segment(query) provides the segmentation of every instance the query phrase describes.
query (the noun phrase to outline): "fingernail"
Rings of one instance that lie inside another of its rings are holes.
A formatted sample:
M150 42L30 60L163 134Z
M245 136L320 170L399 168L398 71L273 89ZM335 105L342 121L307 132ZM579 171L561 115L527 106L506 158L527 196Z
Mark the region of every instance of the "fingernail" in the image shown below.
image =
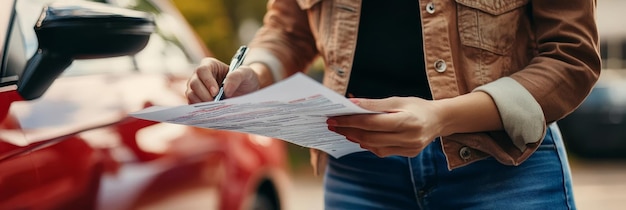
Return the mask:
M349 100L353 103L358 105L360 102L360 100L356 98L349 98Z
M216 96L217 95L219 90L215 87L210 87L210 90L209 88L210 93L212 96Z
M347 140L355 143L359 143L357 141L350 138L346 137Z
M329 126L336 126L338 124L337 121L331 118L328 118L330 119L326 119L328 120L326 121Z
M334 126L328 126L328 130L335 132L336 130Z

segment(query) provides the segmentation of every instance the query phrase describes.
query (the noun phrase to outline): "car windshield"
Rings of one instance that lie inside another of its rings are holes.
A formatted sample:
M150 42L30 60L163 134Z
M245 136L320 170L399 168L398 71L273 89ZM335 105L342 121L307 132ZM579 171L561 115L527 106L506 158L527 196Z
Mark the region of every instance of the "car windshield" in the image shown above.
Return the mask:
M150 72L187 73L193 69L192 67L197 61L198 55L189 55L193 53L185 49L179 40L183 31L179 29L177 20L170 15L160 11L151 3L147 0L119 0L115 3L129 8L153 13L157 27L156 33L152 35L148 44L145 49L135 55L109 58L82 60L75 60L69 68L64 72L62 76L72 76L90 74L115 73ZM28 57L32 56L37 49L37 39L33 27L37 20L44 5L54 0L19 0L16 7L17 13L20 17L20 23L26 43L26 52ZM65 1L79 1L77 0L62 0Z

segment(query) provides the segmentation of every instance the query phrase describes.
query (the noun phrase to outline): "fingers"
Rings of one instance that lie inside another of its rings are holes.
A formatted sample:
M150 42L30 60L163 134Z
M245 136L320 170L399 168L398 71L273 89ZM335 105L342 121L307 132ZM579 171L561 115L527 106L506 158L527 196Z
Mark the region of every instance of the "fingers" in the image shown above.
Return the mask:
M222 62L214 58L204 58L188 81L186 93L189 103L197 103L202 102L209 101L213 100L213 98L217 93L219 89L219 85L224 77L228 71L228 66Z
M332 117L326 122L330 125L342 127L352 127L365 130L378 131L390 131L391 127L397 127L397 123L402 119L398 119L399 116L395 114L398 110L399 104L396 102L398 98L374 99L370 99L350 98L350 101L364 109L384 113L378 114L366 114L352 115Z
M327 124L337 127L347 127L354 128L371 131L388 132L398 132L410 129L417 129L413 126L419 127L420 120L415 117L405 112L398 112L396 113L366 114L351 115L331 117L327 120Z
M407 98L397 97L388 97L390 98L378 99L372 99L354 98L350 98L350 102L351 101L362 108L373 111L382 112L394 112L405 103L406 103Z
M420 139L411 135L417 135L417 132L410 135L403 133L395 133L373 132L350 128L341 128L329 127L330 130L345 136L347 140L359 144L361 148L368 150L380 157L385 157L393 155L398 155L408 157L413 157L419 154L426 146L432 142L432 139L428 138Z
M224 80L224 92L227 98L234 97L249 93L259 89L260 87L258 78L256 74L250 67L246 66L242 66L227 75L227 76Z
M198 96L196 96L194 92L189 90L186 93L186 95L188 100L188 104L193 104L203 102Z
M186 95L189 103L197 103L201 102L212 101L219 91L219 87L223 84L224 92L226 98L231 98L252 92L259 89L260 85L258 77L254 70L247 66L242 66L229 73L228 70L228 66L224 63L213 58L205 58L197 68L195 72L190 78L187 86Z
M420 153L438 134L440 130L439 126L432 126L433 122L437 122L429 110L427 101L417 98L402 98L397 97L385 99L351 99L355 104L363 108L384 113L376 114L365 114L341 116L332 117L327 120L328 129L346 137L350 141L357 143L363 148L368 150L381 157L393 155L399 155L408 157L412 157Z
M194 75L189 81L187 91L186 90L187 97L190 102L196 103L201 102L208 101L212 100L213 96L205 85L197 75Z
M380 132L370 131L352 128L333 127L329 126L329 130L330 130L346 137L347 140L354 142L366 147L371 148L389 147L392 146L410 148L420 148L424 146L422 142L427 142L431 141L429 137L423 136L425 137L420 136L421 132Z
M426 123L433 113L428 113L427 105L427 101L419 98L411 97L393 97L382 99L359 99L351 98L350 100L357 105L365 109L383 113L379 114L366 114L339 116L329 118L327 124L339 127L350 127L373 131L392 132L400 132L400 131L421 129Z
M220 72L220 67L216 63L212 63L207 66L201 66L197 69L195 74L198 78L199 84L202 88L203 86L205 92L210 94L211 98L217 94L220 85L223 79ZM227 70L228 69L222 69Z

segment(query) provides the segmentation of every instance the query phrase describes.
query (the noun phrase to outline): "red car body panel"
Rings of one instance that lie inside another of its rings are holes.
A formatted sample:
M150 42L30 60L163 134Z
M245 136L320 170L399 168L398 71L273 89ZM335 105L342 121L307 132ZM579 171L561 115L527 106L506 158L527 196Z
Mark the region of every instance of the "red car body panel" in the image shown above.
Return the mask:
M254 197L262 183L271 183L279 198L283 195L283 188L287 183L285 142L261 136L153 122L129 117L128 113L154 105L186 105L184 94L186 80L190 74L190 70L180 73L150 73L139 71L132 73L110 73L59 77L40 99L25 102L17 92L17 85L0 86L0 209L132 209L151 205L187 186L214 188L216 192L216 209L248 209L253 203ZM9 21L0 11L0 26ZM198 58L208 55L204 49L205 54L189 56ZM0 8L6 8L5 0ZM90 67L94 65L78 65L84 67Z

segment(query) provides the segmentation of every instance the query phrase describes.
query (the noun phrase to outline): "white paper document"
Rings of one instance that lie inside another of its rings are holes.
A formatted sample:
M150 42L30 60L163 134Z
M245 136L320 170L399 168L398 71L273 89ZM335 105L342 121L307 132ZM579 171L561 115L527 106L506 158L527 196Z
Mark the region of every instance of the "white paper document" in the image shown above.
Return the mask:
M336 158L355 152L364 151L359 145L349 141L345 137L327 129L326 119L331 116L358 114L368 114L377 113L360 108L344 97L336 93L303 74L300 73L255 92L242 96L215 102L208 102L172 107L159 107L155 106L130 114L134 117L148 120L222 130L227 130L255 134L281 139L288 142L305 147L314 148L324 151Z

